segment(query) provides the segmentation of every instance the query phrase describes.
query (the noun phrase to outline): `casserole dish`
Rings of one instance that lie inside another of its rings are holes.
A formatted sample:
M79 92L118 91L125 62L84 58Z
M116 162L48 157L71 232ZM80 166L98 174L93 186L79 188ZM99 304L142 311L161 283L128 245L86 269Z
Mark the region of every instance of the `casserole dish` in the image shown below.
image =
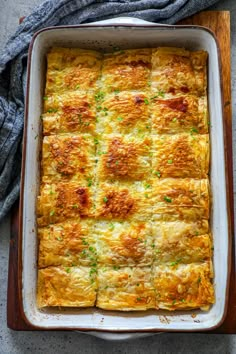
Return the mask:
M24 140L24 153L22 174L21 207L22 271L22 277L21 281L23 310L25 318L32 326L39 328L71 329L121 332L188 331L208 330L219 326L223 320L226 311L228 278L230 266L228 258L229 250L228 219L226 195L226 187L222 109L220 83L219 57L216 40L210 31L201 27L175 26L161 26L134 19L121 19L119 24L115 25L110 21L106 21L102 24L92 24L80 26L71 26L43 29L35 35L31 44L28 68L28 83L26 109L26 120ZM208 72L208 87L209 113L212 126L210 130L211 144L211 168L210 175L212 194L211 227L214 239L214 250L215 292L216 302L207 313L200 310L170 313L165 311L148 311L144 313L122 313L102 311L95 308L89 309L67 309L59 310L55 309L39 310L36 305L37 257L36 215L35 210L36 198L38 194L40 166L40 151L41 147L40 138L42 128L39 118L42 112L42 100L45 84L46 60L46 54L52 46L78 47L87 49L110 50L115 46L121 48L135 48L165 46L177 46L192 50L202 49L208 51L209 55Z

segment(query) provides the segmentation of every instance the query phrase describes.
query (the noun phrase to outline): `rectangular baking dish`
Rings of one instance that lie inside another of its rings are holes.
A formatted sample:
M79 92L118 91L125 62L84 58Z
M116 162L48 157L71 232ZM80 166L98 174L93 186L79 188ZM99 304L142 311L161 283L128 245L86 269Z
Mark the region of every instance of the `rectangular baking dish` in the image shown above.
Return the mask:
M19 265L21 274L19 281L21 291L22 311L25 319L32 327L48 329L75 329L87 331L130 332L177 331L200 331L213 329L221 324L226 313L230 265L230 243L228 227L229 213L227 207L227 180L224 145L224 132L222 106L219 49L215 38L211 31L205 28L197 26L167 26L154 24L131 18L120 18L81 26L66 26L46 28L36 33L31 43L29 53L28 72L22 174L20 220L20 261ZM130 312L126 313L111 311L104 311L96 308L84 309L73 308L67 309L50 309L38 310L36 303L37 267L37 237L36 214L36 199L38 194L40 174L41 124L40 116L42 112L46 69L46 54L51 46L76 47L109 51L114 47L125 48L134 48L166 46L184 47L191 50L203 49L209 53L208 68L208 89L209 111L211 123L210 133L211 145L211 161L210 178L212 194L211 227L214 239L214 268L215 276L214 281L216 302L207 313L201 310L172 312L164 311Z

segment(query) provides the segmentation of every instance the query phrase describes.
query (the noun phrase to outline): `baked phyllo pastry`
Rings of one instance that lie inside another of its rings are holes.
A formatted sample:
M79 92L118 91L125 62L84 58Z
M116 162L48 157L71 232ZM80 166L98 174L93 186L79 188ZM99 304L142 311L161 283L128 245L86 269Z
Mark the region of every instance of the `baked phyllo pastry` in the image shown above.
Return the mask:
M151 169L151 150L152 146L150 137L138 138L131 136L110 135L101 137L97 142L98 167L97 172L98 181L110 180L125 181L137 181L147 179L149 178Z
M110 134L114 133L127 134L133 134L137 135L149 134L151 130L151 126L149 118L149 96L141 92L117 91L114 93L105 95L101 101L97 106L98 118L96 129L100 134Z
M203 219L209 220L209 184L208 179L200 179L200 180L188 178L157 178L153 180L152 187L152 206L153 220L172 221L178 220L195 221Z
M47 57L47 67L46 90L46 94L74 90L88 90L95 89L97 81L100 75L102 60L102 54L96 51L73 48L52 48Z
M97 219L110 220L114 220L127 221L131 220L142 221L148 221L151 216L151 203L152 193L150 184L143 182L136 182L132 183L115 183L111 184L107 183L100 183L97 190L96 201L96 215Z
M98 267L98 289L96 306L103 309L110 310L132 311L133 310L147 310L155 307L155 294L153 285L151 279L151 267L126 267L120 268L117 266L110 267L105 265L102 267Z
M154 172L159 172L162 177L179 177L206 178L209 171L209 136L206 134L182 133L183 134L157 135L152 137L152 144L153 152L152 167Z
M54 135L50 136L43 137L42 152L42 158L41 162L42 168L42 181L45 182L59 181L66 180L64 181L75 180L87 184L91 184L93 180L95 161L95 150L94 137L87 135Z
M96 265L97 258L96 241L94 233L94 228L95 224L93 220L84 220L68 220L64 223L52 224L38 229L39 244L38 263L39 268L42 268L52 266L57 266L61 265L69 267L81 265L92 266Z
M153 254L152 228L150 223L146 222L114 222L109 222L101 221L96 224L95 235L97 242L98 263L101 265L131 266L136 265L143 266L152 264Z
M155 257L155 263L158 264L167 263L170 265L181 263L189 263L200 262L211 259L212 253L212 241L210 233L209 235L208 220L201 220L193 222L186 222L177 220L179 221L167 222L163 221L153 223L152 227L153 241L153 249Z
M112 53L106 54L104 56L102 71L102 77L101 82L103 91L108 92L132 90L148 90L150 85L151 59L151 49L133 49L116 51Z
M40 227L48 225L52 223L56 223L61 222L69 218L75 218L89 216L92 212L92 198L93 194L90 187L85 186L74 182L64 183L50 184L48 183L41 186L40 194L38 198L37 206L38 222L38 226Z
M198 96L190 94L181 94L175 95L171 94L157 93L153 92L150 96L150 105L151 119L152 133L155 134L168 133L172 134L184 132L190 133L197 133L204 134L208 133L208 120L207 99L206 95L198 97Z
M154 285L156 293L156 305L158 309L175 310L193 309L200 308L203 310L208 310L210 306L214 303L214 290L212 282L213 274L211 261L199 263L183 264L178 263L170 265L169 264L155 265L153 267L153 273Z
M95 305L96 297L97 282L96 269L92 267L86 267L82 266L78 267L65 267L62 266L58 267L48 267L44 269L39 269L38 274L38 286L37 303L40 308L49 306L74 307L91 307Z
M74 91L72 92L65 92L62 94L56 94L44 96L44 114L41 116L43 124L43 135L61 134L74 132L83 133L94 133L96 120L96 108L94 96L94 93Z
M187 50L179 48L170 48L160 47L152 50L152 63L151 86L152 90L158 93L170 93L174 94L181 93L183 94L190 93L202 96L206 95L206 91L207 79L206 74L207 52L203 51L197 51L191 52Z

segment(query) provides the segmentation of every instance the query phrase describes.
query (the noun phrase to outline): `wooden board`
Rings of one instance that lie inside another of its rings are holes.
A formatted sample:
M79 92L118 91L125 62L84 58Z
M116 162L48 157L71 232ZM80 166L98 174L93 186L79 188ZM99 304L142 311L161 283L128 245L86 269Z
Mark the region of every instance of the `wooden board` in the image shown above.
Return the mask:
M233 231L234 230L233 199L233 180L232 147L232 119L231 96L230 61L230 13L227 11L205 11L197 14L187 19L181 21L179 24L200 25L210 28L215 34L218 40L221 53L222 75L223 79L222 86L224 98L224 130L226 146L226 154L228 173L228 177L229 207L231 219L230 231L232 246L232 268L230 280L230 286L228 311L225 319L222 325L212 333L236 333L236 296L235 273L235 243ZM16 330L35 330L26 324L23 319L21 313L21 307L18 283L18 245L19 203L16 203L12 211L11 234L9 253L8 295L7 312L7 324L9 328Z

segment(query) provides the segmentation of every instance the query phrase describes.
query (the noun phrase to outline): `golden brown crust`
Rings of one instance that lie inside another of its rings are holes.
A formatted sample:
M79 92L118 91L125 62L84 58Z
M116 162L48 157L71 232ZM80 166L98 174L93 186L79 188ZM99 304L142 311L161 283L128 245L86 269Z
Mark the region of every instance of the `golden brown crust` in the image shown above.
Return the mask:
M117 135L115 136L111 136L103 142L101 141L98 145L99 150L98 151L98 180L102 181L107 180L118 180L123 181L140 180L147 179L150 173L151 167L151 139L147 137L143 139L125 138Z
M46 95L55 92L60 92L72 90L80 90L95 89L97 81L100 75L102 54L94 51L80 49L60 48L52 48L48 55L47 59L48 65L46 85Z
M95 231L97 240L98 254L98 260L99 266L107 265L128 266L137 265L142 266L147 265L151 265L153 256L152 255L153 246L152 237L152 231L151 224L146 222L125 222L121 223L117 222L107 222L101 221L96 224L96 229Z
M38 229L39 243L39 249L38 264L39 268L43 268L51 266L58 266L62 265L68 267L81 265L94 266L96 263L96 258L97 254L95 246L95 239L93 233L94 221L70 220L66 221L66 222L58 224L51 224L46 227Z
M133 50L124 50L120 51L110 54L105 55L103 63L102 74L102 82L105 92L111 92L115 90L125 91L126 90L147 90L149 87L151 64L151 49L135 49Z
M150 203L151 193L145 189L145 183L138 182L133 184L128 184L119 186L119 184L112 184L104 183L100 184L97 193L96 212L96 216L98 219L113 220L140 220L144 221L149 219L151 215Z
M201 262L205 260L209 261L212 255L212 249L211 235L208 234L209 230L207 220L201 220L193 222L174 221L172 222L159 222L153 223L153 237L155 260L155 264L160 264L167 263L171 265L182 263L188 263Z
M38 262L38 306L64 306L79 307L96 306L103 309L125 311L156 309L185 310L200 308L206 310L214 301L213 274L211 261L213 248L211 232L209 228L209 154L208 119L206 85L206 69L207 53L203 51L192 52L179 48L164 48L119 50L105 55L94 51L72 48L52 48L49 53L45 96L44 100L42 157L41 164L42 176L37 206L39 247Z
M194 309L196 308L209 309L209 306L214 303L214 289L211 280L213 276L212 271L212 266L210 262L204 262L202 263L193 263L185 265L162 265L153 267L154 286L156 291L156 300L157 308L169 310Z
M94 133L95 127L96 115L94 95L93 93L88 93L75 91L73 92L66 92L62 94L55 94L44 97L44 114L42 115L43 125L43 135L60 134L69 133L71 132Z
M198 97L194 95L181 95L175 96L171 94L163 94L162 96L153 93L150 100L151 104L152 130L153 133L175 133L186 132L190 133L194 131L194 132L203 134L208 133L208 121L207 100L207 96Z
M154 220L172 221L179 220L194 221L202 219L209 220L209 184L208 179L203 179L199 180L187 178L184 179L180 178L158 178L153 181L153 189L152 187L153 197L152 201L153 205L153 214Z
M206 178L208 174L209 164L209 139L208 135L202 135L192 132L189 134L185 133L172 135L161 135L153 136L153 157L152 162L153 171L158 171L162 177L180 177L184 178L188 177L197 178Z
M146 310L151 308L155 308L155 294L151 280L150 267L125 267L121 268L117 267L104 267L98 269L98 290L96 306L103 309L112 310L130 311L135 310Z
M42 181L46 183L65 180L66 181L72 180L77 180L85 183L92 178L95 155L95 150L93 138L88 136L74 135L54 135L52 136L44 137L43 142L42 168L43 176Z
M140 134L150 133L151 127L149 119L149 105L148 96L142 92L134 92L120 91L115 91L115 93L104 95L103 101L97 106L98 114L98 123L96 128L99 133L106 134L118 133L125 134Z
M206 95L206 70L207 52L203 51L197 51L192 53L186 50L178 48L158 48L152 50L152 75L151 79L152 83L152 89L158 92L170 93L174 94L181 93L195 93L199 96Z
M82 307L89 307L94 306L96 299L96 287L97 289L96 273L91 270L94 268L88 267L84 267L50 267L38 270L38 285L37 302L39 307L52 306L75 307L75 306Z
M45 226L51 223L61 222L69 218L75 218L89 216L92 211L92 196L91 191L89 187L85 187L74 182L68 183L48 184L42 185L37 205L38 220L38 224L40 227Z

